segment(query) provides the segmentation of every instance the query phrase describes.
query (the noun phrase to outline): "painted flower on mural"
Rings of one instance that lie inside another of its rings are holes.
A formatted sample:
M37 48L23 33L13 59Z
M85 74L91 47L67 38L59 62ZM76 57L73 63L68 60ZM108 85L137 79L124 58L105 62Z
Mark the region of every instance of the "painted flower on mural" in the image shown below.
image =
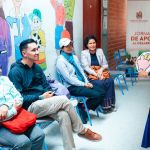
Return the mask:
M150 52L145 52L143 53L137 58L136 62L136 66L138 71L143 71L150 72Z

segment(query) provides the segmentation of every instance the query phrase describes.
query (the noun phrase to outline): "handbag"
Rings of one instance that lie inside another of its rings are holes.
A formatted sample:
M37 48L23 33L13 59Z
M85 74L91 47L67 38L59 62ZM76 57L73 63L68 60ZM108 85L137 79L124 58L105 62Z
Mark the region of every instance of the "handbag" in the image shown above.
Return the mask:
M24 132L30 127L36 123L36 118L37 118L36 114L31 113L22 108L20 108L17 115L12 118L12 119L2 122L1 121L1 125L8 129L9 130L13 133L18 134L20 134Z
M108 78L110 78L110 74L108 70L106 69L104 69L102 73L103 79L104 80ZM87 73L88 78L91 80L99 80L99 78L98 77L91 74L89 74ZM97 73L98 73L99 69L100 71L101 66L91 66L89 67L93 70Z
M58 81L56 79L52 78L51 78L50 74L48 77L47 75L47 80L49 84L53 91L55 91L55 95L58 96L60 96L64 95L68 97L69 99L70 97L70 93L66 87Z

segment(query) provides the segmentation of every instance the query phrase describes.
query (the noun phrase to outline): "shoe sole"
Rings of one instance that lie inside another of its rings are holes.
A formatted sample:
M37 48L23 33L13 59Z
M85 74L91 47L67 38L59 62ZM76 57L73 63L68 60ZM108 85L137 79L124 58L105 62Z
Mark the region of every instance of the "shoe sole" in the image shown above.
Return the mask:
M85 139L89 141L95 142L102 141L102 138L98 140L92 140L87 138L83 136L82 137L82 133L81 136L79 133L78 136Z

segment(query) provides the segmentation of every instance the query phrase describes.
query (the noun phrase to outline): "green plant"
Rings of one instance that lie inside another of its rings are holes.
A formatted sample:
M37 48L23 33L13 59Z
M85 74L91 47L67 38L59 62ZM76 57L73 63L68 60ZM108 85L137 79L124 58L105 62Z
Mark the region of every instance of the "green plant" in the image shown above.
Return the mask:
M131 54L127 53L126 56L126 57L129 61L131 58Z
M150 50L139 50L138 52L138 56L139 56L143 53L148 51Z

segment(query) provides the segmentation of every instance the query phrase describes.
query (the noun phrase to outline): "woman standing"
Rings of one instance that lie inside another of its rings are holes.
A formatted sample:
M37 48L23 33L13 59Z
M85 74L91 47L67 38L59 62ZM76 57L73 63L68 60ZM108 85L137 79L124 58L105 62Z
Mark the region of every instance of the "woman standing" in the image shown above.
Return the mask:
M82 51L81 54L81 63L84 70L88 75L89 79L92 84L96 85L105 90L105 96L103 101L102 108L103 112L105 113L116 110L115 105L115 94L114 85L114 81L113 79L109 77L109 73L107 76L108 71L106 74L106 69L108 69L108 64L103 52L103 50L99 48L96 48L97 39L93 35L89 35L91 36L86 37L84 41L84 45L87 49ZM97 71L93 69L93 67L98 68L98 70ZM105 75L104 73L105 72ZM90 77L91 76L93 77Z

